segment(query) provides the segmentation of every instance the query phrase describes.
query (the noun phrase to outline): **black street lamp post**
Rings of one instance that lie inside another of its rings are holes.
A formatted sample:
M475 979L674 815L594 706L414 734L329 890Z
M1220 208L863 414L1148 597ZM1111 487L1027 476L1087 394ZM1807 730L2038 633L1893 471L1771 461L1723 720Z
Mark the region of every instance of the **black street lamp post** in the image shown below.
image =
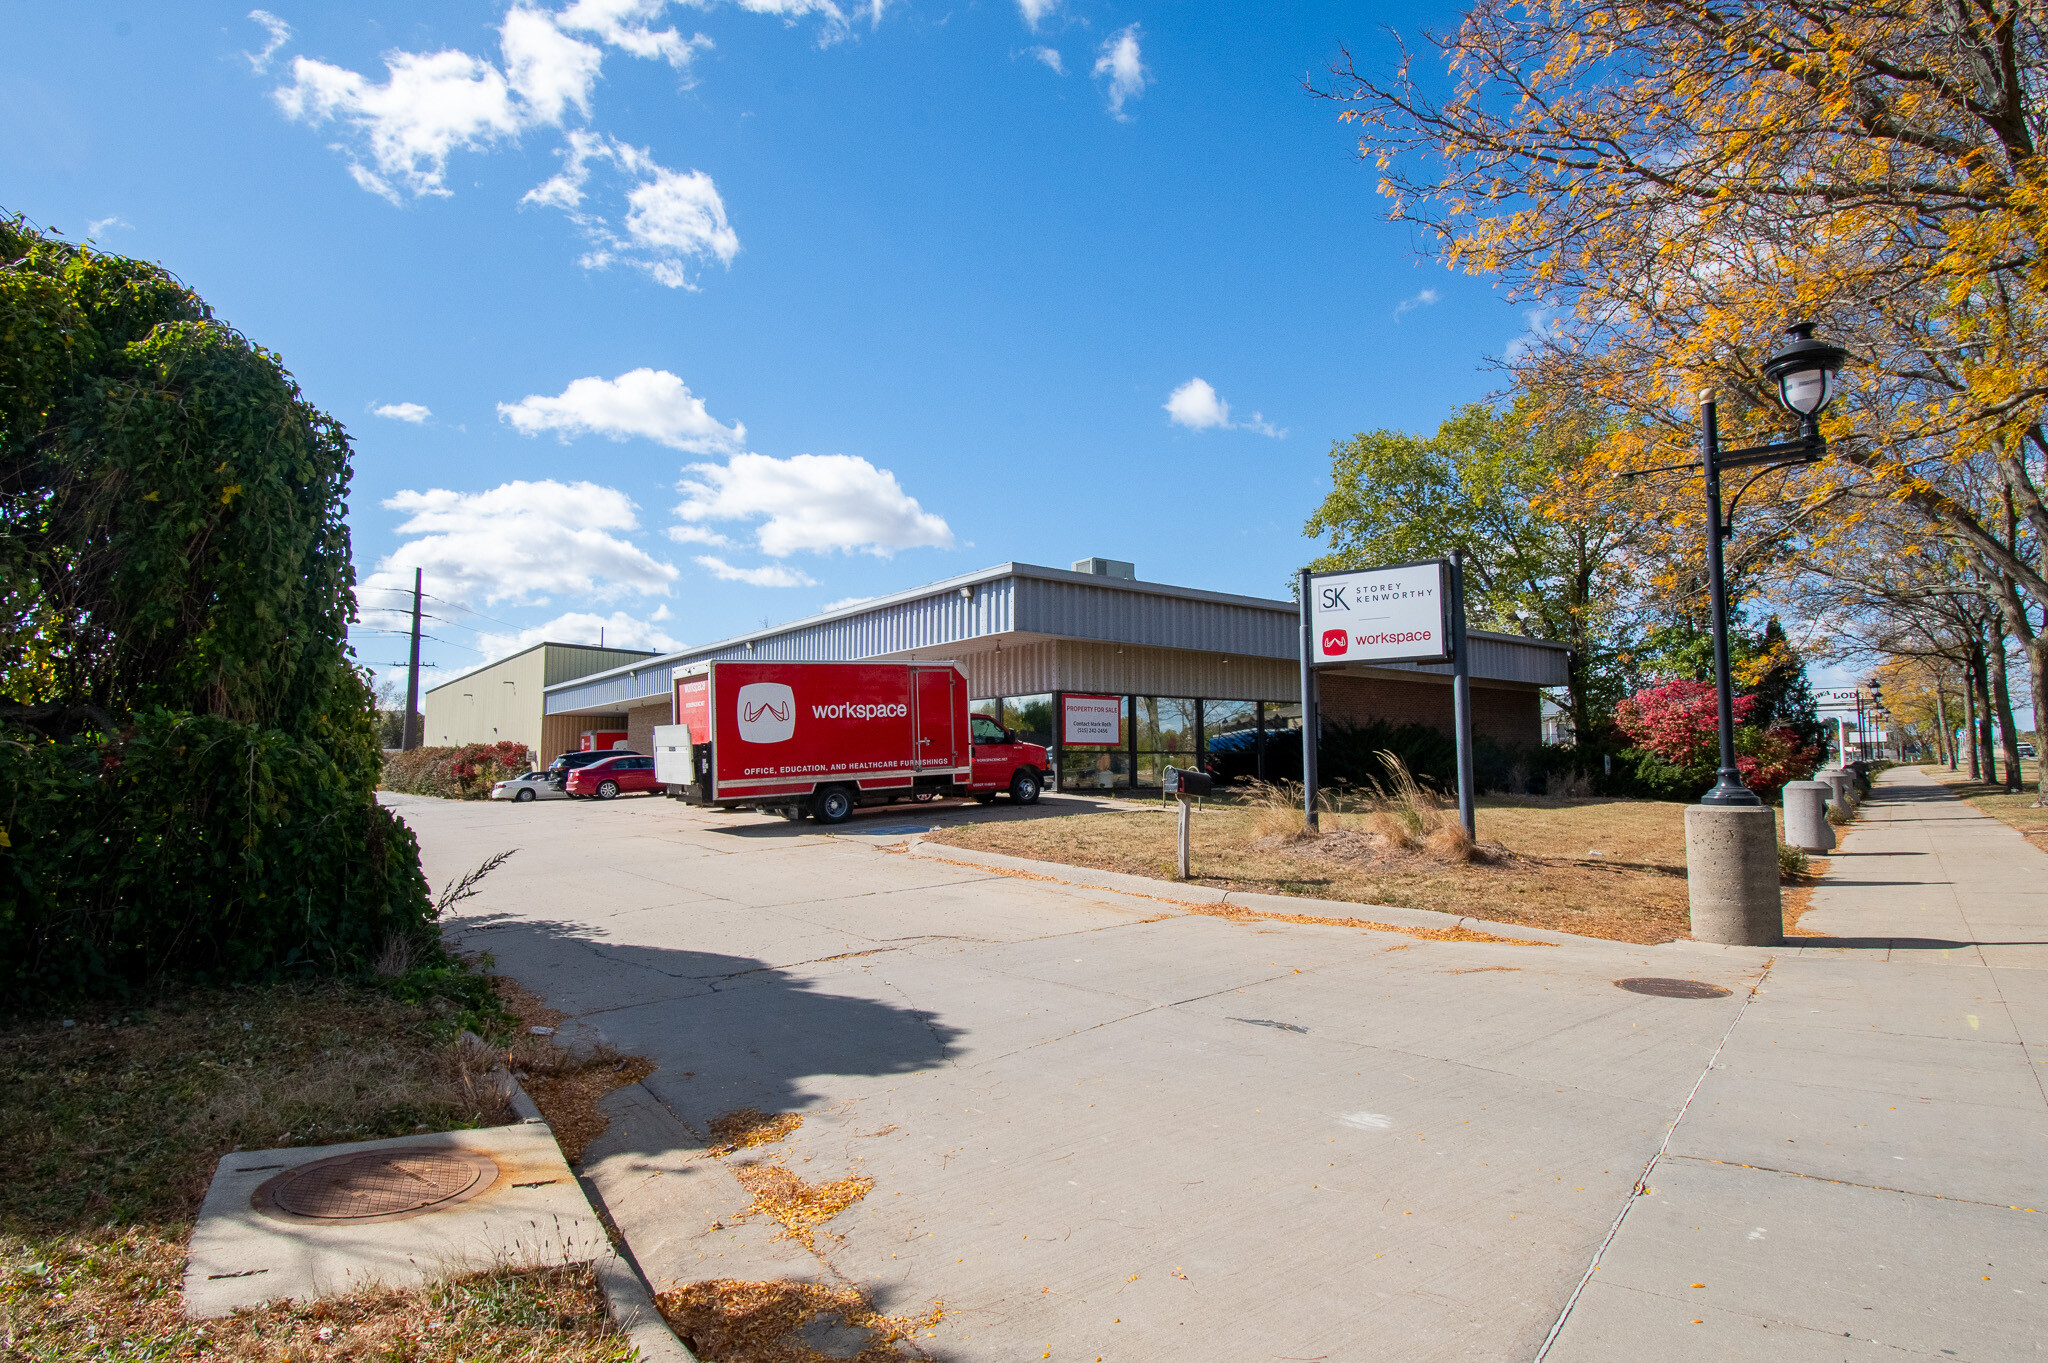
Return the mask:
M1826 442L1819 429L1818 416L1833 396L1836 377L1848 353L1840 347L1813 337L1814 323L1798 322L1788 328L1789 341L1765 361L1764 372L1777 383L1781 400L1802 422L1797 440L1731 450L1720 449L1716 403L1712 389L1701 394L1701 456L1709 518L1708 559L1716 680L1719 753L1718 781L1700 802L1709 805L1760 805L1760 799L1742 782L1734 752L1734 724L1727 627L1728 612L1724 576L1724 542L1732 532L1734 505L1756 478L1773 469L1815 462L1826 452ZM1721 487L1722 471L1750 467L1758 469L1724 508Z

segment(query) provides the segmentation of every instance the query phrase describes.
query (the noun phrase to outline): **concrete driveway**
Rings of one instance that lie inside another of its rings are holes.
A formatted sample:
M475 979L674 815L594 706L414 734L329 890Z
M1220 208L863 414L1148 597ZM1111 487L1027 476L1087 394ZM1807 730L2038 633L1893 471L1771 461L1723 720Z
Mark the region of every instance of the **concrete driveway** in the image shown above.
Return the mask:
M614 1125L585 1165L656 1287L694 1279L804 1277L857 1284L884 1310L910 1315L944 1303L932 1353L945 1359L1504 1359L1536 1356L1743 1006L1766 956L1701 948L1435 942L1392 933L1193 916L1165 902L906 855L906 833L958 817L1053 817L1084 804L1050 799L1035 811L919 806L867 811L839 832L645 799L522 806L391 798L418 835L437 886L499 849L521 849L450 929L592 1032L662 1067L614 1099ZM812 1181L864 1174L875 1187L804 1250L762 1219L740 1220L750 1197L703 1147L710 1119L742 1107L802 1113L803 1127L771 1153ZM1624 992L1617 977L1688 976L1728 987L1728 997L1677 1000Z

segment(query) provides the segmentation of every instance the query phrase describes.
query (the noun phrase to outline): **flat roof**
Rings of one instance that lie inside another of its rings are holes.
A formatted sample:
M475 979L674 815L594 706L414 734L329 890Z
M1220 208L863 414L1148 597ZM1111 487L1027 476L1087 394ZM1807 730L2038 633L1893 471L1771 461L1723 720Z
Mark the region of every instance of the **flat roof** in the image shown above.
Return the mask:
M551 648L584 650L599 652L630 654L642 659L654 656L653 650L639 650L600 644L570 643L554 641L543 641L514 652L477 665L425 690L424 695L471 678L491 668L524 656L534 651Z
M1254 611L1286 620L1291 630L1300 617L1295 601L1241 595L1017 562L1008 562L905 590L847 603L823 612L660 655L654 655L545 688L549 693L600 684L609 679L698 660L769 640L869 614L888 611L995 583L1024 579L1085 587L1126 596L1151 596L1193 604ZM1472 638L1567 652L1567 646L1525 636L1473 629L1467 631ZM1191 642L1184 647L1202 650L1206 645Z

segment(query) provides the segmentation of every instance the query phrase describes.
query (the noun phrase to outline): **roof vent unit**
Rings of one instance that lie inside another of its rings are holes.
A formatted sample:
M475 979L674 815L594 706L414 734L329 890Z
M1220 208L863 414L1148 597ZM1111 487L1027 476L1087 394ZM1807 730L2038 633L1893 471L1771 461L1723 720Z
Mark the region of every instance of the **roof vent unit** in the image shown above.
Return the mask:
M1096 557L1073 561L1072 570L1081 573L1131 580L1135 580L1135 568L1133 563Z

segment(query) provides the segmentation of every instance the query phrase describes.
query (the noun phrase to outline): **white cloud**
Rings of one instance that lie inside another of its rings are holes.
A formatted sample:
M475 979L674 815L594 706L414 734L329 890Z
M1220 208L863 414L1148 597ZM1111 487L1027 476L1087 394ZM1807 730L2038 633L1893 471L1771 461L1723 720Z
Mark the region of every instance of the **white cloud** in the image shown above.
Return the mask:
M550 15L517 4L509 10L500 29L501 49L510 88L523 100L532 121L550 125L561 124L571 105L586 118L590 115L590 95L601 69L603 55L600 48L568 36Z
M543 624L510 633L484 633L476 643L487 663L544 642L577 643L668 652L681 648L681 643L655 623L667 618L665 608L647 621L617 610L607 617L588 612L568 611Z
M1094 76L1109 76L1106 92L1110 113L1121 122L1130 118L1124 111L1125 103L1142 95L1150 79L1150 73L1142 62L1139 38L1139 25L1132 24L1113 35L1103 43L1093 69Z
M293 83L274 92L286 117L316 126L331 119L352 126L364 139L373 170L351 155L350 169L360 185L397 203L399 185L416 196L448 194L444 184L447 159L456 149L481 149L517 134L525 118L505 78L487 62L463 52L448 50L430 54L395 52L385 56L388 79L380 85L346 69L304 57L293 60Z
M710 416L702 399L692 394L682 380L671 372L642 367L609 380L592 376L575 380L558 396L530 395L515 403L498 403L499 417L529 437L551 430L565 441L580 435L599 434L617 440L638 436L690 453L712 453L740 449L745 439L745 425L723 426Z
M684 40L673 27L656 31L650 25L666 9L666 0L578 0L553 18L562 29L594 33L605 42L640 58L662 58L679 71L688 67L696 51L713 47L712 40L701 33Z
M695 561L709 570L720 580L742 582L759 587L801 587L817 585L816 581L800 571L783 565L768 565L756 568L743 568L732 565L715 556L698 556Z
M363 585L373 603L389 601L392 587L410 592L413 568L424 569L428 593L450 601L519 602L543 605L555 593L607 601L623 594L665 595L679 570L650 556L619 533L637 528L634 503L621 491L588 482L515 481L475 494L440 489L401 491L382 504L407 516L398 531L413 538L380 561Z
M733 547L735 542L725 535L702 526L679 524L668 527L665 532L668 538L678 543L699 544L715 547Z
M862 604L877 599L872 596L853 596L838 599L827 603L820 609L820 613L827 613L845 608Z
M1036 31L1042 19L1059 6L1059 0L1017 0L1019 12L1029 28Z
M374 415L415 424L422 424L432 416L430 409L423 405L410 402L380 405L372 409Z
M1174 390L1164 406L1173 422L1191 429L1228 428L1230 424L1228 403L1221 399L1211 384L1195 376Z
M684 260L710 256L729 266L741 247L713 181L701 171L674 172L658 164L649 151L583 130L571 130L566 139L563 169L526 194L521 203L564 210L593 245L578 261L587 269L603 269L616 262L640 268L663 285L695 290ZM626 234L619 234L604 217L582 211L585 187L596 162L606 162L636 182L627 194Z
M1065 71L1061 55L1056 49L1046 46L1038 46L1028 49L1031 56L1057 74L1064 75Z
M259 53L242 53L250 63L253 71L260 74L267 70L270 60L290 39L293 30L286 22L274 15L261 9L254 9L246 16L266 30L268 41Z
M863 552L886 558L900 550L919 547L951 548L955 539L944 519L927 512L901 488L893 474L857 457L801 455L784 460L750 452L734 456L725 466L698 464L688 466L679 488L686 498L674 510L684 525L765 518L755 532L759 549L778 558L797 552Z
M1265 421L1261 413L1254 412L1250 420L1232 421L1229 405L1205 379L1194 377L1173 390L1163 408L1168 412L1170 421L1192 430L1223 429L1247 430L1273 438L1283 438L1288 432Z
M1394 310L1394 316L1397 321L1406 313L1417 308L1431 306L1439 301L1439 294L1434 288L1425 288L1410 298L1401 301Z
M87 224L87 237L97 238L113 228L133 230L133 225L117 215L111 215L103 218L89 220Z

